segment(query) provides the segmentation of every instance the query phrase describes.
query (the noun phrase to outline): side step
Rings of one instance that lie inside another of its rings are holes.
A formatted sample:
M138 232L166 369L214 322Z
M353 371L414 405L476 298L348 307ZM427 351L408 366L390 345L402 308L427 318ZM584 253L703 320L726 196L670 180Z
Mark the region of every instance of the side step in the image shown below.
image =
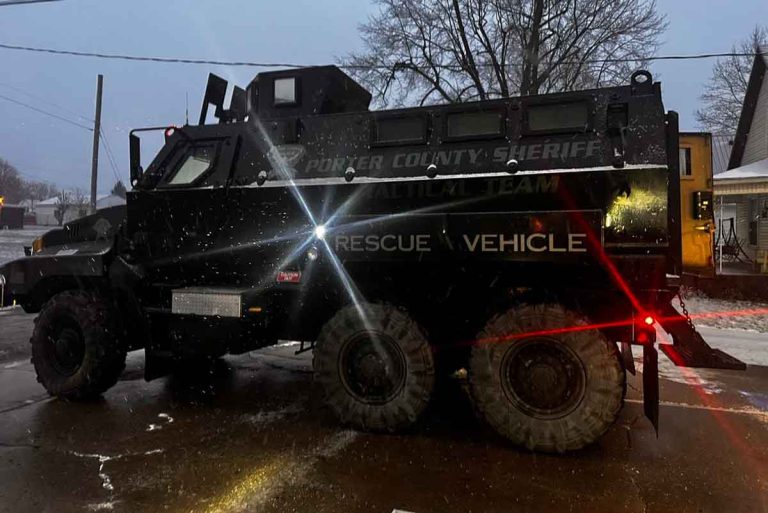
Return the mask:
M662 310L662 318L658 321L664 329L672 336L673 344L659 344L659 349L676 365L681 367L738 370L746 370L746 364L721 350L713 348L706 342L698 332L689 325L687 319L676 310L671 304L666 304Z

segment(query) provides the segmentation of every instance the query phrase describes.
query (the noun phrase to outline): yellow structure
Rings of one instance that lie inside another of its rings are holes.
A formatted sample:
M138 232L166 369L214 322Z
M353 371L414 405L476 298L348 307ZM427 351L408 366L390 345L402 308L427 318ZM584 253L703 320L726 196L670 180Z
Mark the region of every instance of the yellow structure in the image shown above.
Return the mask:
M680 174L682 249L683 269L685 273L703 276L713 276L715 267L713 251L715 224L713 212L712 136L708 133L681 133L679 145L680 161Z

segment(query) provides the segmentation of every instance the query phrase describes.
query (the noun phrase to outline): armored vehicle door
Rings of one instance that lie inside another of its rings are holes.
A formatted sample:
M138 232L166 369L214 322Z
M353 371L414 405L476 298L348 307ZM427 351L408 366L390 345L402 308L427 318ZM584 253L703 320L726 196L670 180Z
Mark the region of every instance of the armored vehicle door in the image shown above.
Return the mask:
M223 228L230 224L227 202L227 186L238 139L224 128L215 136L199 137L192 127L185 127L174 133L166 132L166 150L160 153L141 179L152 182L152 190L137 190L129 196L128 207L129 231L133 237L142 262L151 273L159 273L163 280L187 282L192 277L200 277L207 273L216 272L217 267L223 265L210 250L215 246Z
M713 237L715 228L713 214L713 182L711 133L681 133L679 149L680 161L681 227L683 270L686 274L709 277L714 276Z

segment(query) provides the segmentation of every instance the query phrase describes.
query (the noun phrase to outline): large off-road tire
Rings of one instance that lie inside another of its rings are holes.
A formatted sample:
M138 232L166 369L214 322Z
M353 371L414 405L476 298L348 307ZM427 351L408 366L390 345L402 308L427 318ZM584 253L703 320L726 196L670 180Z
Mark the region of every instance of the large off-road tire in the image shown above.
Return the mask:
M358 308L354 306L343 308L322 328L315 347L313 364L315 381L322 389L327 403L342 422L360 429L391 432L403 429L415 423L428 404L433 390L435 377L432 351L421 328L405 313L390 305L380 304L363 304Z
M117 313L108 301L95 292L83 291L67 291L58 294L49 300L35 320L35 327L30 341L32 348L32 361L39 381L51 395L76 400L97 397L116 383L125 366L126 352L121 340Z
M597 440L615 421L622 406L625 392L625 372L620 362L615 344L609 341L598 330L588 329L567 331L559 328L586 326L586 321L559 305L528 305L515 308L492 318L481 332L471 352L469 374L470 392L479 415L500 434L514 443L536 451L559 452L579 449Z

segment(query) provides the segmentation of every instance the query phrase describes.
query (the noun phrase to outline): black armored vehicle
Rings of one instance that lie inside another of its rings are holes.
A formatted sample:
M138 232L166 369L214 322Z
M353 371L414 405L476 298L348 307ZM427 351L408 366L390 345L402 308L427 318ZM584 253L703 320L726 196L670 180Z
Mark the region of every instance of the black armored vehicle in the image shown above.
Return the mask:
M668 333L658 345L677 365L739 369L744 364L705 344L690 322L670 305L678 292L681 269L680 210L677 114L663 110L660 87L645 70L634 73L624 86L557 94L369 112L370 94L338 68L331 66L260 73L245 89L235 87L225 109L226 81L210 75L198 125L134 130L130 136L131 186L126 207L107 208L35 240L31 255L0 268L6 301L15 300L28 312L40 312L30 344L39 381L53 395L79 399L102 393L117 381L128 351L144 347L148 380L189 359L241 353L288 339L314 351L315 381L342 422L364 429L392 431L414 424L431 399L436 378L465 368L472 400L481 417L500 434L531 449L554 452L579 448L599 438L617 417L625 397L625 372L635 372L632 348L642 348L645 411L656 427L658 419L657 333ZM146 169L141 168L140 137L147 130L164 130L165 143ZM711 217L711 197L699 192L694 206L700 219ZM212 105L214 122L206 124Z

